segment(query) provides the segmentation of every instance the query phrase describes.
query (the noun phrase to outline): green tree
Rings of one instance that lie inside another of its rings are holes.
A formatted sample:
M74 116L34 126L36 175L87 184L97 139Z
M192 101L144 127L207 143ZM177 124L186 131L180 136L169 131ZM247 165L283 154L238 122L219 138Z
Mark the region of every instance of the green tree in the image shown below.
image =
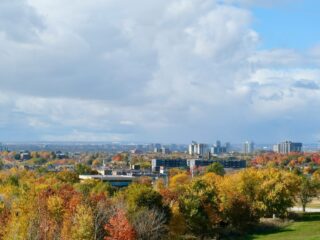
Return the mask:
M157 192L150 187L143 184L131 184L126 191L126 198L128 206L129 212L134 212L142 208L153 209L153 208L161 210L163 207L162 200L162 196Z
M65 170L65 171L58 172L56 175L56 178L60 181L64 183L67 183L72 184L77 183L79 182L79 178L78 174L74 172L68 171Z
M225 172L224 168L222 164L218 162L215 162L213 163L206 168L206 172L209 173L214 173L221 176L224 176Z
M188 230L200 237L211 236L215 234L214 230L220 220L218 206L218 192L216 186L213 184L209 184L206 180L202 179L194 179L183 194L179 198L179 208L181 212L184 217Z
M75 167L75 172L79 175L89 175L93 173L93 171L89 166L82 164L77 164Z
M90 179L88 179L74 185L75 189L79 192L84 196L86 197L90 196L90 194L97 186L100 182L101 181Z
M107 182L102 182L100 181L92 188L91 193L98 194L112 195L112 194L114 190L111 185L111 184Z

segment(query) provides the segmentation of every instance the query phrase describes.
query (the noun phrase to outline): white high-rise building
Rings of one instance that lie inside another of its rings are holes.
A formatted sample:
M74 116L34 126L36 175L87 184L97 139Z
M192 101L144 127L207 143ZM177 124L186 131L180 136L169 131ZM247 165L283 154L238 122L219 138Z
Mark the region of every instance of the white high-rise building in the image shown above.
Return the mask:
M301 152L302 150L302 143L293 142L289 141L286 141L282 142L273 146L273 151L278 153L287 154L291 152Z
M248 154L253 153L254 151L254 143L251 141L246 141L243 146L243 153Z
M274 146L273 144L273 151L277 153L280 153L280 145L279 144L275 144Z
M196 153L197 147L197 143L193 141L192 142L189 146L189 155L195 155Z
M194 141L189 145L189 154L192 155L203 155L207 153L208 151L209 153L209 149L207 144L199 143L198 143Z

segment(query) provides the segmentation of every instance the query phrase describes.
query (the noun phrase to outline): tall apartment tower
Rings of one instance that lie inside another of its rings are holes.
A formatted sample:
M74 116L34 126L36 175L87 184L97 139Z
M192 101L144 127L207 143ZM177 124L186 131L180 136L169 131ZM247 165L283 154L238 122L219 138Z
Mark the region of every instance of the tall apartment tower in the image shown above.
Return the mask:
M246 141L243 146L243 153L248 154L253 153L254 149L254 143L251 141Z
M195 141L191 141L193 142L189 145L189 155L195 155L197 151L197 143Z
M200 144L202 143L198 144L197 145L197 154L199 155L203 155L208 151L207 146L206 144Z
M273 150L278 153L285 154L287 154L293 152L301 152L302 150L302 143L287 141L283 141L285 142L282 142L273 146Z
M194 141L192 141L192 142L189 146L189 155L203 155L207 153L208 152L208 148L207 144L199 143L198 143Z

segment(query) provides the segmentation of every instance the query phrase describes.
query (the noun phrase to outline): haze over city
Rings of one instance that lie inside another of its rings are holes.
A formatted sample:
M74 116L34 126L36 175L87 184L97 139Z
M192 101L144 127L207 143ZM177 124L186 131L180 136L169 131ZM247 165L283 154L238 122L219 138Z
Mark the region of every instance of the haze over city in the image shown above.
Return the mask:
M116 0L104 1L98 0L65 2L61 0L0 0L0 141L141 141L189 143L193 140L211 143L218 139L238 143L248 140L263 143L273 143L288 139L303 142L317 142L320 138L320 105L320 29L317 25L320 21L320 2L309 0L277 1L223 0L140 0L132 1Z

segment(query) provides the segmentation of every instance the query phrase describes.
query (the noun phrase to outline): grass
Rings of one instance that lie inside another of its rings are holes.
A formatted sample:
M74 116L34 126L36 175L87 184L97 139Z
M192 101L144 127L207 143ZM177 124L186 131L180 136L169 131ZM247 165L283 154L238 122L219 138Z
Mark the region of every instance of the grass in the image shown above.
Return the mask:
M243 238L243 240L255 240L253 239L262 240L316 240L320 239L320 213L306 213L301 215L293 222L288 222L282 226L276 225L262 229L257 230L253 233Z

